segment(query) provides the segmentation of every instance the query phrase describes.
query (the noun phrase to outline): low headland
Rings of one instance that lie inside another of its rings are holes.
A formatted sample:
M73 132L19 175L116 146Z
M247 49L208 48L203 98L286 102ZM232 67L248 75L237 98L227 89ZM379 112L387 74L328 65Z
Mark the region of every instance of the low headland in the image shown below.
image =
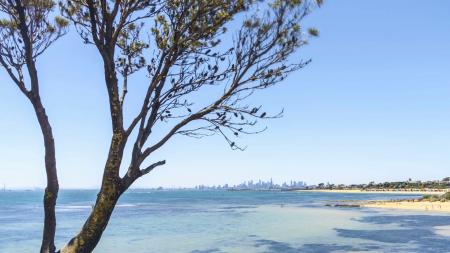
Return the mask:
M421 211L431 211L450 212L450 191L440 195L425 195L421 198L417 199L397 200L379 201L369 201L360 205L361 207L376 208L401 209Z
M315 192L332 193L340 193L363 194L369 194L371 193L376 194L380 193L387 194L391 194L420 195L441 195L449 191L450 191L450 190L442 189L379 189L375 188L373 189L302 189L297 191L301 191Z
M388 182L376 183L373 181L366 184L352 184L348 185L342 184L320 183L316 185L309 185L302 190L311 191L328 192L347 193L393 193L397 194L401 193L422 195L429 194L435 194L439 195L450 191L450 177L447 177L441 180L425 181L413 181L411 178L406 181L402 181Z
M421 195L421 197L415 198L376 200L378 201L348 201L336 204L327 204L327 206L342 207L356 207L375 208L398 209L420 211L450 212L450 178L448 177L441 180L429 181L424 182L420 181L413 181L410 179L407 181L378 183L370 182L369 184L349 185L320 184L316 186L309 187L301 191L336 193L363 194L374 193L393 194L397 195L401 194L410 195Z

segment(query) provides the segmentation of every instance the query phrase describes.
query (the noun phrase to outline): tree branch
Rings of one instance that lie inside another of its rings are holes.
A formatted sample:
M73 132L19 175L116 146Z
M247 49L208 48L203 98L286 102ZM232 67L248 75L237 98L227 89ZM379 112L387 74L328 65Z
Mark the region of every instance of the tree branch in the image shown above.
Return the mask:
M145 175L152 171L155 168L159 166L165 165L166 161L164 160L163 160L152 164L144 169L141 169L140 172L141 172L140 175L141 176Z

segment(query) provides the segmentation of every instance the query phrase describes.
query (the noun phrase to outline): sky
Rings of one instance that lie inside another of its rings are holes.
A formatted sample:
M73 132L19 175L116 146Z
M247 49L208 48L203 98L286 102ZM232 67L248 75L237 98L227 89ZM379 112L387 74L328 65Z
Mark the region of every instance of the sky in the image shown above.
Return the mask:
M450 1L408 1L358 1L343 0L339 1L326 1L322 8L315 10L305 21L304 26L315 26L320 32L320 37L313 40L294 55L295 59L312 59L312 64L293 74L279 85L256 95L253 100L263 104L273 112L284 109L284 118L264 122L269 129L261 134L241 137L239 142L248 148L244 151L233 151L219 135L199 140L180 136L173 139L152 157L150 161L167 160L167 165L158 168L135 183L134 187L186 187L202 184L236 184L247 180L272 179L276 182L299 180L312 184L321 182L344 183L362 183L413 179L422 180L440 179L450 175L450 20L448 16ZM53 127L56 142L58 170L61 188L99 188L111 134L108 103L100 58L94 47L83 44L73 28L69 33L48 50L37 62L41 85L41 96ZM31 106L1 69L0 74L0 182L8 188L45 187L45 175L42 137ZM138 92L145 79L136 78L130 88ZM130 94L131 104L140 97Z

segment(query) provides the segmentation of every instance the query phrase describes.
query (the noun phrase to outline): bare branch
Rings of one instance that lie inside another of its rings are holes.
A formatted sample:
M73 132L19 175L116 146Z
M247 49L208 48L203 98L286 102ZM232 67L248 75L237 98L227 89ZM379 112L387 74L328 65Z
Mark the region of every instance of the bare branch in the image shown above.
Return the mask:
M152 164L144 169L141 169L141 176L145 175L152 171L155 168L159 166L161 166L165 164L166 162L167 161L163 160Z

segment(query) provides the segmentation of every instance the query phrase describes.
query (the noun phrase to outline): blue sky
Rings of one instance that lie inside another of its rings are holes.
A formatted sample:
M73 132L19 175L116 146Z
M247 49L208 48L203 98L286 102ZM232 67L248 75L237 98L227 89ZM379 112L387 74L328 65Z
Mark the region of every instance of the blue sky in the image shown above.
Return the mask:
M448 11L450 7L449 1L326 1L324 6L308 17L305 24L319 28L321 35L296 54L295 58L313 59L312 63L306 68L292 75L280 85L256 96L255 101L264 102L272 112L285 108L284 118L267 122L269 129L260 135L243 137L238 141L248 147L244 152L230 150L221 137L217 136L199 140L179 136L155 154L154 160L166 159L167 163L136 183L136 187L173 186L190 186L198 184L238 183L250 179L273 179L277 182L293 180L303 180L309 183L327 182L342 183L413 179L438 179L450 175L450 40ZM102 75L102 67L94 47L83 45L76 32L72 31L48 51L38 62L43 101L46 106L55 134L60 184L62 188L90 188L99 186L111 134L106 93ZM0 78L0 182L8 187L43 187L45 183L41 134L29 103L1 70ZM139 86L144 79L137 78L134 85Z

